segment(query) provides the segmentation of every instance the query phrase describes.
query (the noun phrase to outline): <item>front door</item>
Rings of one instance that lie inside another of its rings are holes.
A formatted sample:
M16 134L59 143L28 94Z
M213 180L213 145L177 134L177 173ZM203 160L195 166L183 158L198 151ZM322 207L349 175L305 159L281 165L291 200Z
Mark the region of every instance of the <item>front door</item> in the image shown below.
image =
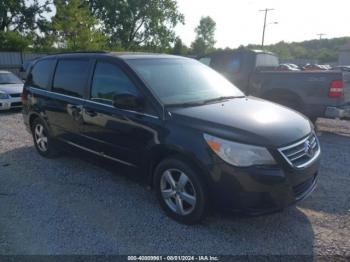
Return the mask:
M85 102L83 113L83 118L84 124L82 130L82 135L88 140L86 146L91 150L100 154L105 157L130 166L136 166L140 164L144 153L148 147L155 143L158 143L158 135L156 129L159 119L155 114L146 114L149 112L146 105L145 112L140 112L121 109L113 106L113 97L118 94L133 94L137 96L143 97L143 94L118 64L101 60L96 62L94 73L91 83L90 99Z

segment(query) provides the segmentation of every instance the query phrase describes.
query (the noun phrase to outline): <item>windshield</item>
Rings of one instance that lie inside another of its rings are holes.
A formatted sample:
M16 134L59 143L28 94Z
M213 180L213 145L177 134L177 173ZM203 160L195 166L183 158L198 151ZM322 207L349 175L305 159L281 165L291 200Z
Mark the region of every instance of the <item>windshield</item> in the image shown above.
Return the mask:
M4 73L0 73L0 84L22 84L22 82L17 76L12 73L7 73L8 72Z
M241 91L222 76L213 70L199 62L191 59L171 58L160 58L158 59L130 59L127 62L139 75L148 85L161 101L165 105L172 105L188 103L194 103L208 100L212 100L227 97L234 97L245 96Z

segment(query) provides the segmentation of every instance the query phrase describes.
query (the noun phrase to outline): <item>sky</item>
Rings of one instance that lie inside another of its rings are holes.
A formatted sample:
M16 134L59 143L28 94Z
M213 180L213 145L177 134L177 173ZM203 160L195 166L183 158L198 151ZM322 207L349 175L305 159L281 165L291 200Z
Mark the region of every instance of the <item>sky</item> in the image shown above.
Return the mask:
M185 16L185 25L180 25L176 27L176 32L187 46L195 39L194 29L199 23L201 16L210 16L216 23L216 30L215 39L217 40L216 47L229 47L233 48L243 45L261 43L264 13L259 11L260 9L271 8L276 9L268 13L267 23L279 22L275 24L268 25L266 29L265 44L269 44L276 43L280 41L290 42L308 40L318 38L317 34L321 33L326 34L323 38L329 38L346 36L350 36L350 0L177 0L179 9Z
M258 11L267 8L274 8L275 10L268 13L267 24L277 22L279 24L271 24L266 27L265 44L273 44L281 41L290 42L296 42L320 38L316 35L321 33L326 34L323 38L329 38L346 36L350 36L350 0L177 0L179 11L185 15L185 25L178 25L175 29L176 33L183 41L186 45L190 46L191 42L195 39L195 34L194 29L199 23L201 16L210 16L216 23L216 31L215 38L217 42L216 47L228 47L235 48L241 45L254 44L261 44L264 13ZM44 2L44 0L39 0L39 2ZM53 16L52 12L49 16Z

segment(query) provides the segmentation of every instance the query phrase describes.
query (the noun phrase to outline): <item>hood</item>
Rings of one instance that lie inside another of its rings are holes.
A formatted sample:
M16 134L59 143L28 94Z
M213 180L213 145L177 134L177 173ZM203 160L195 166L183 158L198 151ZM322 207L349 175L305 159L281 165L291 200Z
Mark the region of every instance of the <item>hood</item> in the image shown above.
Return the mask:
M268 101L253 97L247 97L243 98L237 98L224 102L192 107L178 108L172 108L169 110L175 121L180 120L178 123L189 125L202 131L228 139L244 143L267 146L280 147L296 141L308 135L312 130L310 122L305 116L289 108Z
M23 89L23 84L0 84L0 91L4 92L8 94L13 94L22 93Z

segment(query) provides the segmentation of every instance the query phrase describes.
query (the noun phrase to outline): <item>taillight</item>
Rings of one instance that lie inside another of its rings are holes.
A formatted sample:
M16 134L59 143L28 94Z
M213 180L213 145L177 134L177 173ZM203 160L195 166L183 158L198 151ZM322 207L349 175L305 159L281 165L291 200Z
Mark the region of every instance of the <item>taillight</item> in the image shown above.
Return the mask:
M343 87L344 85L343 80L333 80L331 83L331 84L328 95L330 97L341 97L343 94Z

